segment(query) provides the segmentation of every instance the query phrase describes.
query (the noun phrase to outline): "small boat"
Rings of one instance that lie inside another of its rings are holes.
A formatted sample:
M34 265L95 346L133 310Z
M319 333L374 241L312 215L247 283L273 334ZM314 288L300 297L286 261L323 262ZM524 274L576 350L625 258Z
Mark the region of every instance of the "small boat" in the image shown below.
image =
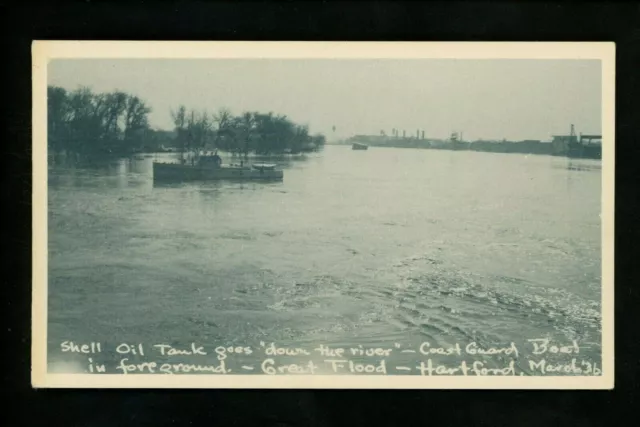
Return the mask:
M275 164L255 163L251 166L255 169L260 170L274 170L276 166Z
M364 144L358 143L353 143L352 148L354 150L367 150L368 148L368 146Z

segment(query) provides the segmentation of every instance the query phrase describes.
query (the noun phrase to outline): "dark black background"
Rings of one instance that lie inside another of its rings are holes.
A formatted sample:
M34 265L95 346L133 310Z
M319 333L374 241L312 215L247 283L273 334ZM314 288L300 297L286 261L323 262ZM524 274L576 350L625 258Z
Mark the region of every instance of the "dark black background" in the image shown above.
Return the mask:
M2 325L2 370L3 414L9 426L35 426L59 424L71 427L194 425L324 426L346 424L353 427L371 425L589 426L637 423L638 368L640 357L638 326L632 316L638 312L639 281L635 280L638 211L635 167L640 156L638 132L640 93L640 4L636 2L617 3L539 2L445 3L423 2L209 2L205 3L148 1L111 2L79 1L75 2L4 2L2 8L2 68L9 76L1 80L2 154L2 263L6 273L1 283L3 312L10 317ZM612 391L312 391L33 390L30 385L31 251L31 101L30 44L33 39L191 40L323 40L512 41L615 41L617 45L616 134L616 389ZM631 412L631 418L622 422L623 414Z

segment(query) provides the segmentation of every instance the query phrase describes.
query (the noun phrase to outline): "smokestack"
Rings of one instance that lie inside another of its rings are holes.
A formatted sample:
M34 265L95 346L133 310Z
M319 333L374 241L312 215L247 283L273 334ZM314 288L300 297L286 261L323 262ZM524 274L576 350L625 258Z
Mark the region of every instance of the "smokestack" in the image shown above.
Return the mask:
M403 130L403 138L407 137L406 136L406 132L407 131Z

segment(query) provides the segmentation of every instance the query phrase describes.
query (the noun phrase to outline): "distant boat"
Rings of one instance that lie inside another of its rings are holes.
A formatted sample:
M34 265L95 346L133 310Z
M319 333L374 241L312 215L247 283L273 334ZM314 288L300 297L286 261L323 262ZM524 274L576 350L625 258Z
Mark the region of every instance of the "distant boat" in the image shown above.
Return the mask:
M368 148L368 146L364 144L358 143L353 143L352 148L354 150L367 150Z

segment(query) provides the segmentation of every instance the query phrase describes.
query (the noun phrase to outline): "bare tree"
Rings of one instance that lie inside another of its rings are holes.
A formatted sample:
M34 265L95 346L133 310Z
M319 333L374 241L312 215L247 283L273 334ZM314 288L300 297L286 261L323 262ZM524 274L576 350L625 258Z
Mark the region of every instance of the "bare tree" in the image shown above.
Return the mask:
M148 126L148 120L147 115L152 111L141 99L136 96L130 96L127 100L125 108L124 133L125 139L129 142L134 140L138 142L139 145L144 144L144 131ZM143 148L141 146L137 147L137 149Z
M221 108L214 116L214 122L217 123L217 127L216 138L214 143L218 148L220 138L223 134L229 130L229 127L232 117L231 111L225 108Z
M171 116L175 127L176 137L179 149L181 160L184 161L184 153L186 146L186 108L184 105L180 105L177 110L171 110Z

